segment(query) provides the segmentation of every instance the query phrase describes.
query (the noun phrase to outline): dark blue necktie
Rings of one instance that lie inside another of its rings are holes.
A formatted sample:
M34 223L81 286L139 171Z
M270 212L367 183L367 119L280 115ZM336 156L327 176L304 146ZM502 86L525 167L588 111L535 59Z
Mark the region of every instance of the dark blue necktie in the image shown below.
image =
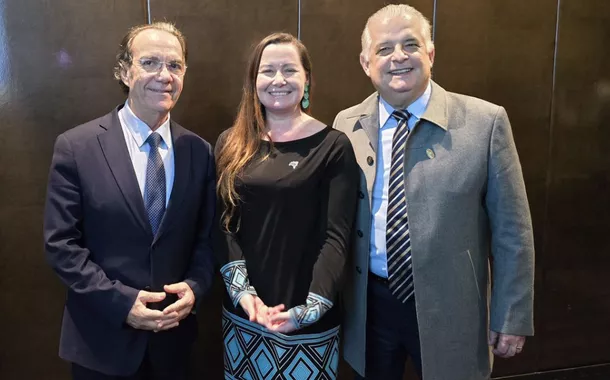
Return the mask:
M146 172L145 195L145 203L149 219L153 234L156 234L159 227L165 211L166 193L166 181L163 161L158 149L162 140L161 136L158 133L154 132L148 137L147 142L150 147Z
M406 142L409 131L408 126L409 113L405 110L393 111L392 115L398 122L398 126L393 135L392 146L391 166L389 182L386 233L386 246L389 287L393 295L400 301L404 303L412 297L414 292L409 229L407 213L404 173L404 162Z

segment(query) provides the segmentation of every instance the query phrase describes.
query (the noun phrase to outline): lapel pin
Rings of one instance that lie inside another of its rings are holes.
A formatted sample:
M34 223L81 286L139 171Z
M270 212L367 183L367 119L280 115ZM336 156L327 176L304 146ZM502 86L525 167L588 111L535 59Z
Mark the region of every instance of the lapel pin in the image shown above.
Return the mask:
M435 158L435 154L433 150L429 148L427 149L426 150L426 155L431 159Z

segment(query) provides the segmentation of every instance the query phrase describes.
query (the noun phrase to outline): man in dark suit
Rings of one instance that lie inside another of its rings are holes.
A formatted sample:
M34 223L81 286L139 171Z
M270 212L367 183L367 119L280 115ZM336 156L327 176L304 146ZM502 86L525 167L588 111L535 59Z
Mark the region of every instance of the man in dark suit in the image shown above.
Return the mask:
M215 201L215 170L211 146L199 137L171 120L169 113L180 96L186 69L187 51L183 35L170 23L157 23L132 28L122 40L114 75L129 95L127 101L108 114L63 133L57 138L50 172L44 219L44 234L47 259L68 290L63 317L59 355L72 363L73 379L185 379L191 346L198 332L193 307L211 287L214 269L210 240Z
M362 35L361 65L377 91L359 104L339 112L333 126L347 134L351 141L361 169L360 199L353 245L355 262L348 270L344 304L348 311L343 326L344 357L359 374L369 379L402 379L406 358L410 357L419 376L426 380L487 380L491 372L491 353L507 359L523 351L526 337L533 334L533 301L534 255L532 227L522 172L506 111L501 107L482 100L447 91L430 79L435 53L429 21L415 8L402 4L386 6L370 17Z

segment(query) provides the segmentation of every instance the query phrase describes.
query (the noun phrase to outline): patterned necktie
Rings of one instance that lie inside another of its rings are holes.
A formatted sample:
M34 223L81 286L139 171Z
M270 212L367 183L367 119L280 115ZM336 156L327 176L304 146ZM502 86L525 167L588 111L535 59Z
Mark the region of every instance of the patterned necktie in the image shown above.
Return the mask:
M404 173L404 161L406 141L409 132L408 125L408 120L411 115L405 110L395 111L391 114L398 122L398 126L393 135L390 177L389 181L386 235L386 248L389 279L389 287L393 295L400 301L404 303L414 294L413 286L410 237L409 232L406 203Z
M158 133L154 132L148 137L147 141L150 147L146 172L145 195L145 202L148 215L153 234L156 234L165 211L166 193L166 181L163 161L158 150L162 139Z

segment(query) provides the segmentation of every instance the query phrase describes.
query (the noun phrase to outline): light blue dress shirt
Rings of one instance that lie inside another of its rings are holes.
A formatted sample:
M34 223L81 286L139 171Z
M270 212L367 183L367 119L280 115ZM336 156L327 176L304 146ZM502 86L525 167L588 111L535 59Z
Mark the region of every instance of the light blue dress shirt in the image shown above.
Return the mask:
M135 115L126 102L123 108L117 112L128 150L137 179L143 199L144 195L146 180L146 172L150 147L146 140L152 132L148 125L141 120ZM155 131L159 133L163 140L159 147L159 152L163 161L166 178L166 205L167 207L173 186L174 176L174 153L170 127L170 117L168 116L167 120Z
M388 191L391 161L392 139L398 123L391 115L395 109L379 96L379 136L378 140L376 174L372 194L372 220L370 250L370 263L369 270L378 276L387 278L386 231L388 196ZM424 93L407 108L408 112L412 115L407 123L410 130L414 127L426 110L431 94L431 84L429 83Z

